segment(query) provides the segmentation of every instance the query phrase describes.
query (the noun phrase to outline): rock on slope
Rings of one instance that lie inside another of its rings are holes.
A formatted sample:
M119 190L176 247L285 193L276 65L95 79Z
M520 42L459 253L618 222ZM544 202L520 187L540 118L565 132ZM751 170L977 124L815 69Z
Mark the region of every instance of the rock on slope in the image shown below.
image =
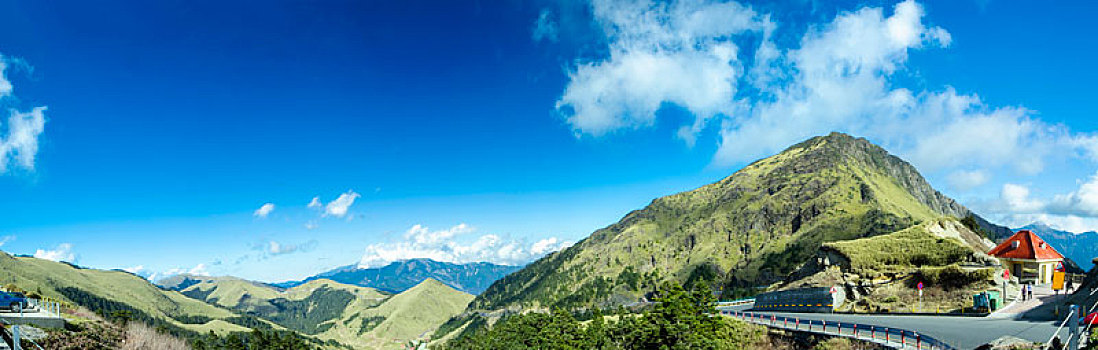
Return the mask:
M932 188L913 166L865 140L834 132L799 143L774 156L754 162L721 181L694 190L659 198L643 209L629 213L619 222L599 230L571 247L545 257L495 283L473 301L469 311L532 307L575 307L632 302L661 280L719 279L727 295L737 288L770 284L779 281L812 256L823 243L894 232L928 220L948 216L962 218L971 216L981 229L1000 236L1009 230L990 224Z

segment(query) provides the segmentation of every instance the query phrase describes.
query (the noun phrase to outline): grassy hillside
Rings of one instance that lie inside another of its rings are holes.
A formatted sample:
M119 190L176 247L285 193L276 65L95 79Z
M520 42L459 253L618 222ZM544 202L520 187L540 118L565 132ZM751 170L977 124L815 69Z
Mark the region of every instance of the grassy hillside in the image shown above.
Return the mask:
M238 314L187 297L177 292L162 290L140 277L125 272L77 268L69 264L28 257L17 257L0 252L0 281L4 284L12 283L25 290L50 298L64 301L74 305L82 305L94 311L129 311L136 318L147 318L189 331L205 333L211 330L220 333L239 331L244 333L250 329L231 322L243 323Z
M399 294L393 295L370 288L345 284L326 279L316 279L286 290L280 290L271 286L230 277L192 277L182 293L188 296L226 307L243 314L266 319L285 327L324 340L331 340L356 348L399 348L409 341L417 340L466 308L474 296L456 290L431 278Z
M847 303L840 309L851 311L905 311L943 312L958 311L970 303L970 294L1000 286L1002 281L996 279L1002 271L997 261L983 253L990 249L991 243L952 217L928 221L893 233L854 240L826 243L817 253L815 257L790 276L778 289L789 289L807 287L838 286L846 289ZM925 287L921 308L916 297L918 282L923 282Z
M470 310L493 310L528 307L576 307L634 302L660 281L669 279L689 283L694 280L718 280L726 296L734 296L737 290L777 282L811 257L823 243L885 234L942 216L969 217L969 210L931 188L914 167L865 140L837 133L799 143L774 156L754 162L719 182L693 190L656 199L645 208L629 213L621 221L598 231L569 248L546 257L498 281L473 301ZM986 225L984 220L974 216L974 221Z

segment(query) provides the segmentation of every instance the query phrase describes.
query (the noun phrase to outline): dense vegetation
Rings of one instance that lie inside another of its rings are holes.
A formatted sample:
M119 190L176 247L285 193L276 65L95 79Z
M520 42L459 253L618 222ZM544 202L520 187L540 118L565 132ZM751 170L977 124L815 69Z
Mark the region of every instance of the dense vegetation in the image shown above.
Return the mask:
M248 334L232 333L223 337L211 332L203 337L196 339L192 342L192 349L197 350L309 350L317 348L310 344L302 337L292 332L263 331L258 329Z
M530 313L507 317L488 329L478 329L444 345L444 349L458 350L471 349L734 349L762 347L765 340L763 328L718 316L713 306L715 299L705 284L696 284L694 289L688 291L673 283L667 283L660 290L652 307L640 314L618 314L616 319L605 317L597 309L589 322L580 322L569 313L559 309L549 313Z
M283 298L274 299L269 302L276 307L278 311L271 313L249 313L254 316L264 317L271 321L306 334L318 334L333 326L333 324L324 322L340 317L347 307L355 298L354 294L347 291L333 289L325 286L317 289L307 299L297 300L291 300Z

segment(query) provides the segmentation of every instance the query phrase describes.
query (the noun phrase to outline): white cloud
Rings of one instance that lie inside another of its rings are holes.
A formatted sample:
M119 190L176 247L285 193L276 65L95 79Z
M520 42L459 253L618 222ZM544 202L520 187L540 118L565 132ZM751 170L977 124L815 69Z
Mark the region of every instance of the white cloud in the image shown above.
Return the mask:
M810 137L840 131L870 138L915 164L921 171L947 174L952 185L961 190L983 185L993 172L1008 171L1030 175L1042 172L1049 160L1080 156L1098 162L1098 134L1084 134L1035 118L1033 111L1018 106L991 107L974 94L961 94L949 86L919 91L897 86L897 81L907 75L908 56L912 51L949 46L954 40L947 30L924 23L925 9L913 0L904 1L889 9L869 7L841 13L824 25L809 26L796 47L780 47L770 36L778 25L769 16L737 3L680 0L667 3L615 0L591 0L591 9L596 23L604 28L607 56L592 60L581 58L569 73L569 82L556 105L577 134L597 136L618 130L654 126L659 108L666 103L678 105L695 115L694 121L674 134L689 144L709 125L718 125L718 148L713 158L714 165L725 166L756 160Z
M1037 213L1044 210L1045 204L1030 197L1030 190L1027 186L1008 183L1003 185L1000 195L1001 203L1004 204L1009 211L1015 213Z
M199 263L194 267L187 271L187 273L191 275L202 276L209 276L210 274L207 269L205 264L203 263Z
M552 12L548 10L542 10L539 15L538 19L536 20L532 34L533 41L549 40L554 42L558 40L558 32L557 25L552 18Z
M275 205L272 203L265 203L258 209L253 212L253 216L260 218L265 218L275 209Z
M196 276L210 276L211 274L207 269L207 265L204 263L200 263L190 268L175 268L160 272L154 272L147 270L145 270L137 275L145 277L148 281L156 282L162 279L182 274L186 274ZM214 262L216 266L218 263Z
M30 170L34 169L35 161L38 151L39 139L45 128L45 112L47 107L39 106L24 112L14 108L6 108L8 112L7 126L0 122L0 130L6 127L6 134L0 140L0 174L7 173L10 162L14 161L14 165ZM13 62L20 63L21 61L9 59L0 54L0 106L4 106L7 101L15 100L13 93L13 87L6 74L8 64Z
M139 265L135 266L124 268L122 270L133 274L141 276L142 273L146 272L146 271L143 265Z
M332 216L340 218L345 217L348 212L349 208L361 195L349 189L347 192L340 195L339 197L325 205L321 201L319 197L314 197L307 206L309 208L319 209L323 208L323 216Z
M544 255L564 248L571 245L571 243L558 240L555 236L537 241L531 246L530 251L532 255L539 256Z
M289 254L291 253L307 251L312 249L319 243L315 240L311 240L307 242L298 244L290 244L282 243L272 240L261 246L260 247L267 256L275 256Z
M2 237L0 237L0 247L2 247L6 244L16 239L16 236L12 235L6 235Z
M1056 214L1070 215L1086 217L1098 218L1098 174L1096 174L1080 184L1079 188L1072 192L1054 197L1049 207L1049 212Z
M75 260L75 256L72 252L72 243L62 243L52 250L37 249L32 257L54 261L59 261L72 262Z
M1042 198L1034 195L1029 186L1009 183L1003 185L998 200L975 202L974 207L987 213L999 222L1012 227L1018 227L1036 222L1042 222L1066 231L1077 232L1092 231L1098 228L1098 173L1083 181L1080 181L1078 188L1070 192Z
M749 8L735 3L721 3L702 1L678 1L670 4L641 1L594 0L591 7L595 19L607 36L609 57L581 62L569 73L570 80L556 106L577 134L598 136L617 129L642 127L653 124L658 109L665 103L679 105L698 116L698 120L679 134L687 143L692 143L694 133L703 129L706 119L732 111L737 80L744 74L738 55L739 47L729 37L748 32L769 32L772 26L767 17L759 15Z
M570 242L562 242L555 238L544 239L529 246L520 241L505 239L495 234L484 234L470 240L462 237L477 231L467 224L460 224L447 229L434 231L422 225L414 225L402 236L403 240L398 242L372 244L367 246L358 266L365 267L379 267L395 261L417 258L428 258L438 261L462 263L486 261L499 264L520 265L570 245Z
M966 191L980 186L985 184L989 181L991 176L985 171L981 170L957 170L948 175L947 180L952 187L962 191Z
M319 226L318 225L315 221L309 220L311 221L306 222L304 226L307 230L312 230L317 228Z

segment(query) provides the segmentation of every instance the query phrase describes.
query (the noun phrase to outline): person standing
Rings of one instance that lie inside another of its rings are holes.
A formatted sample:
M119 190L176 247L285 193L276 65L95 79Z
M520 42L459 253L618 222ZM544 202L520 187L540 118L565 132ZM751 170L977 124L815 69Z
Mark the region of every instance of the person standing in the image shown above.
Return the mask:
M1032 300L1033 298L1033 285L1031 284L1027 284L1027 299Z

